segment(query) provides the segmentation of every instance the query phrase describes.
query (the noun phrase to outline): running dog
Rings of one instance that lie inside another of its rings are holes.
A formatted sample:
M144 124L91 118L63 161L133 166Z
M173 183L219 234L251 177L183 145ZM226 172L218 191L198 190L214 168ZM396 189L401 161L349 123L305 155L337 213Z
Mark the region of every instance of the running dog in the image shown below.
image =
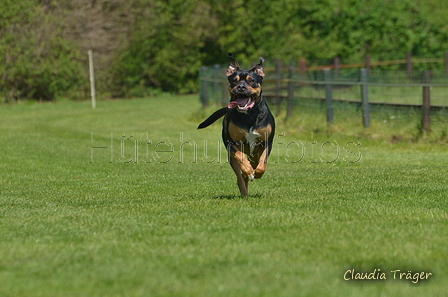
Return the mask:
M198 130L204 128L210 125L223 116L223 121L222 138L228 152L230 164L237 177L237 181L240 192L242 196L248 196L248 182L262 177L266 170L267 159L271 151L273 139L275 131L275 123L274 118L262 96L262 83L264 75L263 68L264 59L260 56L260 63L255 65L249 70L241 70L238 63L234 58L230 52L228 55L229 63L226 75L229 82L229 87L230 101L227 107L222 108L218 110L198 126Z

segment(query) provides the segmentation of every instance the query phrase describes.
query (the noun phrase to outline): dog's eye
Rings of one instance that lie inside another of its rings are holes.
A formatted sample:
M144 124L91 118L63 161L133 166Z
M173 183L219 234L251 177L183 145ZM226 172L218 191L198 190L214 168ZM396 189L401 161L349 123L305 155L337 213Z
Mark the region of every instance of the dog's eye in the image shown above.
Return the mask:
M248 82L252 84L253 83L255 83L255 79L251 78L249 78Z

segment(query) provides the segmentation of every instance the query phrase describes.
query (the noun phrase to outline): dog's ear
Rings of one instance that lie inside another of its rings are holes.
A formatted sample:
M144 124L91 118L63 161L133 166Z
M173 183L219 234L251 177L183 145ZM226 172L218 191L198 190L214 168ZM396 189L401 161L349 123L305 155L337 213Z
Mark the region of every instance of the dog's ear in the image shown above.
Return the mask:
M263 71L263 64L265 61L265 59L261 57L259 57L260 61L260 63L253 66L251 70L252 71L253 71L259 75L259 76L264 77L265 75Z
M234 58L232 54L233 53L228 53L229 63L228 70L227 68L226 75L227 77L231 75L236 71L239 70L239 65L237 61Z

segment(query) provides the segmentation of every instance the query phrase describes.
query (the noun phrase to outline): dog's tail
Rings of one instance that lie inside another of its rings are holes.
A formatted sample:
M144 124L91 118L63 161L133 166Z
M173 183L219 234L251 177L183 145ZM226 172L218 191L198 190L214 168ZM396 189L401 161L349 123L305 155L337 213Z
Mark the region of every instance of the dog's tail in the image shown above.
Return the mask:
M200 124L199 123L198 129L206 128L207 127L226 114L228 110L228 107L224 107L216 111L211 115L204 121Z

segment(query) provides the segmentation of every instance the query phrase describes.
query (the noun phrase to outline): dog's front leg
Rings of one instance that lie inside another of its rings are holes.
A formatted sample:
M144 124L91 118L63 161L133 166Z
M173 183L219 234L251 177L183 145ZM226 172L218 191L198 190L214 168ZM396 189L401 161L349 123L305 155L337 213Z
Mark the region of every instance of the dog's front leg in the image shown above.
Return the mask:
M255 169L255 178L258 179L262 177L266 170L267 157L268 155L267 153L268 149L264 149L261 154Z
M238 149L235 145L228 145L229 158L229 162L237 177L238 185L242 196L248 196L248 181L254 179L255 175L255 171L246 157L243 152Z
M235 152L231 154L231 159L236 160L236 161L239 165L239 167L243 174L251 181L254 179L255 175L255 171L246 157L244 153L238 150L235 151Z
M230 158L229 162L237 177L237 183L242 197L243 196L248 196L248 177L242 175L240 165L238 161L234 158Z

